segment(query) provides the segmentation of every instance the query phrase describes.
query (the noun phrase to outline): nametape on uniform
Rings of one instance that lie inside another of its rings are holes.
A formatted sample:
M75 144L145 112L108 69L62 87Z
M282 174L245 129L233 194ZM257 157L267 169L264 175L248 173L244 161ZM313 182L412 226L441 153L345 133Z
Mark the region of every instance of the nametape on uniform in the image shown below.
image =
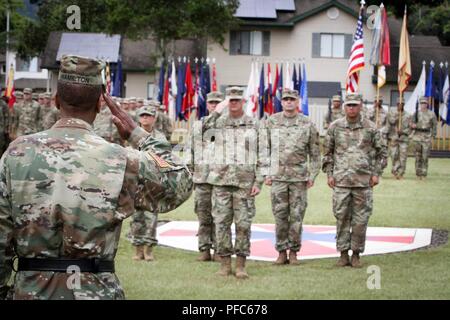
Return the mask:
M170 168L171 166L170 164L160 157L153 153L149 151L146 154L146 155L148 158L156 163L158 167L163 168Z

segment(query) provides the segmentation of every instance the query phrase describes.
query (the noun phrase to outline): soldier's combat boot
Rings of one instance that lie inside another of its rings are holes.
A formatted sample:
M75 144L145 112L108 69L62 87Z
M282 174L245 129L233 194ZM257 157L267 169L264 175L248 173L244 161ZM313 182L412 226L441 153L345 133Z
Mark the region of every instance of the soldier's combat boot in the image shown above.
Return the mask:
M217 262L221 262L221 258L215 251L213 252L212 261Z
M145 261L154 261L155 259L152 251L152 246L145 246L144 253L144 257Z
M135 255L131 258L136 261L145 259L144 258L144 246L140 245L142 246L135 246Z
M231 256L223 256L225 257L221 257L221 267L219 271L215 274L222 276L227 276L231 275Z
M249 278L249 277L245 269L246 259L246 257L244 256L237 256L236 261L236 278L241 279L245 279Z
M351 262L351 266L354 268L361 268L362 266L362 264L360 260L359 252L355 251L352 256Z
M289 264L294 265L299 265L300 263L298 259L297 258L297 252L295 251L290 250L289 255Z
M340 267L344 267L350 265L350 261L348 253L348 250L344 251L341 251L341 255L337 263L336 262L336 266Z
M286 250L284 250L279 252L279 256L278 257L274 263L276 265L283 265L288 263L287 254Z
M211 256L210 251L209 249L206 250L201 252L200 256L197 259L197 261L209 261L211 260Z

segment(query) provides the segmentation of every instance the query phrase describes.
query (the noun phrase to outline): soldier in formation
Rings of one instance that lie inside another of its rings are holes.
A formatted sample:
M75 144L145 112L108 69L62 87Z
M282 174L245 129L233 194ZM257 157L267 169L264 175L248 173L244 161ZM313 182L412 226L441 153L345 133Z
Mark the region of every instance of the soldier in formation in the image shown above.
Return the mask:
M334 122L328 129L324 144L323 171L327 174L329 187L333 189L333 211L337 221L337 227L336 236L337 248L341 256L336 265L343 267L349 265L356 268L361 268L360 254L364 252L365 247L366 233L369 218L372 213L373 193L373 187L379 183L379 179L386 165L387 151L379 132L374 123L361 116L362 102L361 96L356 94L348 94L344 103L346 116ZM349 249L353 254L350 262Z
M307 189L312 187L320 169L320 153L318 132L314 124L306 117L299 113L299 96L297 90L284 89L282 93L282 103L283 111L272 115L266 122L265 127L261 132L261 140L267 140L267 156L263 147L260 151L261 161L266 185L271 186L272 211L275 218L275 226L276 240L275 249L280 253L274 264L279 265L289 264L294 265L298 264L297 255L301 248L302 227L307 205ZM272 159L275 159L275 168L271 168ZM289 249L289 260L287 255Z
M334 95L332 98L332 106L329 106L329 108L327 111L323 120L323 126L325 130L328 129L329 125L336 120L341 118L345 116L343 109L342 111L341 102L341 96L339 95Z
M413 120L411 126L413 130L412 136L412 140L414 144L415 164L416 175L419 180L425 180L428 172L428 160L432 144L432 139L436 137L437 131L437 121L435 113L428 109L428 99L422 96L419 100L420 107L413 116Z
M258 133L259 125L257 120L244 114L243 105L243 89L236 87L231 87L226 90L227 99L218 105L215 110L205 122L205 130L215 129L215 150L225 146L218 146L222 142L230 143L237 148L234 153L216 151L219 160L211 162L207 182L213 185L212 195L213 199L212 213L216 229L217 254L221 256L221 267L217 274L227 276L232 273L231 256L236 253L235 276L239 279L245 279L249 277L245 269L246 259L250 254L250 237L252 220L255 215L255 198L260 192L263 182L258 163L256 162L257 150L253 149L258 143ZM235 226L235 243L233 247L231 227L234 220ZM224 107L228 107L228 113L222 114ZM243 154L247 161L242 161Z

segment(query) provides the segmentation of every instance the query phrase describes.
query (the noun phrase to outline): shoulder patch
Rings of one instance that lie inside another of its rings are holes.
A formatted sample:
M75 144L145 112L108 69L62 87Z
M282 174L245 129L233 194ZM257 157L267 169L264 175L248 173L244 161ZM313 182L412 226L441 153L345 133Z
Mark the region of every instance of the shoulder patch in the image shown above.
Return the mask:
M171 166L168 162L163 159L152 152L151 151L147 151L145 154L148 159L156 163L157 166L161 168L170 168Z

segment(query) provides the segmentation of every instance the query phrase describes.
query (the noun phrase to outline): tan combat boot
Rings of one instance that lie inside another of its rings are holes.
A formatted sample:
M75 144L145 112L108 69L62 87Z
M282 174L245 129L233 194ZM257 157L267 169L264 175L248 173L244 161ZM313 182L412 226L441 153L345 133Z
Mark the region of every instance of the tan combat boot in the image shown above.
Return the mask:
M237 256L236 261L236 278L241 279L245 279L249 278L249 277L245 269L246 257L244 256Z
M362 266L362 264L360 260L359 252L355 251L352 256L351 262L351 266L354 268L361 268Z
M131 258L136 261L145 259L144 258L144 246L140 245L142 246L135 246L135 255Z
M212 261L217 262L221 262L221 257L222 256L218 255L215 251L213 252Z
M350 261L348 253L348 250L344 251L341 251L341 255L337 263L336 262L336 266L340 267L344 267L350 265Z
M221 257L221 267L219 271L215 274L222 276L227 276L231 275L231 256L223 256L225 257Z
M145 261L153 261L155 260L154 257L152 250L152 246L145 246L144 253L144 257Z
M290 250L289 255L289 264L294 265L299 265L300 263L298 259L297 258L297 252Z
M200 255L197 259L197 261L202 261L202 262L206 261L210 261L211 260L211 256L209 248L208 250L203 251L202 250Z
M274 263L276 265L283 265L288 263L287 254L286 250L284 250L279 252L279 256L278 257Z

